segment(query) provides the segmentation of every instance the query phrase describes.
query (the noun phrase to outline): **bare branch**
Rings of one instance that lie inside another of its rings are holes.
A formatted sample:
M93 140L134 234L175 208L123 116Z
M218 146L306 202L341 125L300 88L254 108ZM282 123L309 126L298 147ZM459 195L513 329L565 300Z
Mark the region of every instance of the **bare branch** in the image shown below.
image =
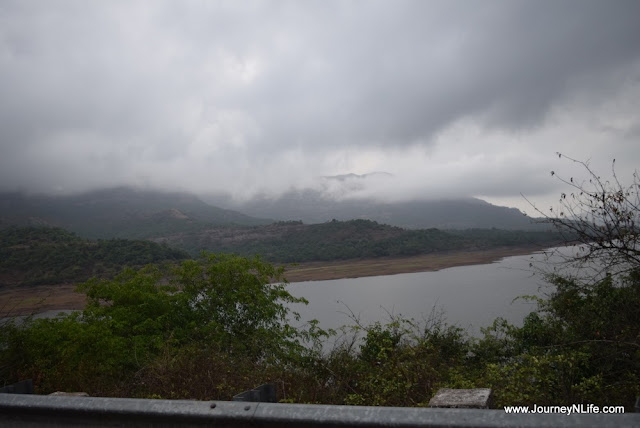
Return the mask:
M525 197L523 197L542 218L557 229L567 244L578 248L578 253L561 257L563 265L578 268L591 267L590 276L595 272L604 273L614 271L618 273L626 272L640 267L640 231L638 227L640 223L640 183L637 172L634 172L631 185L624 185L619 179L615 170L615 158L611 165L611 180L604 179L593 170L588 161L581 161L557 152L559 158L565 159L580 166L585 172L586 178L581 180L571 176L568 180L553 170L551 176L568 187L568 191L561 193L558 207L551 207L548 213L541 210ZM593 276L584 279L598 280ZM554 253L554 258L561 255Z

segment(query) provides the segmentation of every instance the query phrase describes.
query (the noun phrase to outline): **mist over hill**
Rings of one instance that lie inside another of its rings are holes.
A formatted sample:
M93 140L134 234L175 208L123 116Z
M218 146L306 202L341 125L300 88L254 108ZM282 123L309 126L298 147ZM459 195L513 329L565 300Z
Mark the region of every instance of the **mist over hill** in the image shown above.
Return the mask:
M17 193L0 193L0 227L41 225L61 227L89 238L153 238L179 233L196 233L201 230L226 226L254 226L265 225L278 221L301 221L306 224L316 224L336 220L344 221L362 219L407 229L455 229L494 228L510 230L546 230L549 226L538 224L516 209L496 206L479 199L471 198L385 202L372 197L376 189L393 182L393 175L382 172L361 175L349 174L320 178L318 188L293 189L281 195L271 196L262 195L246 201L237 202L229 195L201 197L185 192L169 192L122 187L98 190L70 196L28 195Z
M217 195L202 198L211 204L237 210L252 216L272 218L286 221L293 220L311 224L337 220L365 219L409 229L425 229L429 228L448 229L494 228L513 230L545 230L549 226L539 224L536 220L525 216L522 212L514 208L496 206L477 198L466 197L452 198L413 199L388 202L375 195L379 188L387 195L393 191L393 175L385 172L377 172L369 174L345 174L336 176L320 177L315 188L293 189L281 195L273 196L261 195L247 201L234 201L231 195Z
M61 227L89 238L145 238L164 234L198 230L204 227L228 225L252 225L269 224L270 220L255 218L238 212L209 205L192 194L181 192L166 192L118 187L69 196L27 195L19 193L0 193L0 228L12 225L25 226L41 225Z
M233 210L213 206L188 193L173 193L125 188L114 188L71 196L30 196L19 194L0 194L0 226L9 231L11 226L46 226L61 227L85 238L112 238L147 239L189 252L193 257L204 251L234 253L246 256L260 255L272 262L325 261L385 257L404 257L443 251L480 250L501 247L537 247L557 244L558 236L553 232L525 230L531 227L529 220L516 210L495 206L476 199L444 201L412 201L400 203L383 203L372 200L332 199L316 190L291 192L273 200L262 198L244 203L242 209L257 214L252 216ZM357 176L345 177L343 181L360 180Z

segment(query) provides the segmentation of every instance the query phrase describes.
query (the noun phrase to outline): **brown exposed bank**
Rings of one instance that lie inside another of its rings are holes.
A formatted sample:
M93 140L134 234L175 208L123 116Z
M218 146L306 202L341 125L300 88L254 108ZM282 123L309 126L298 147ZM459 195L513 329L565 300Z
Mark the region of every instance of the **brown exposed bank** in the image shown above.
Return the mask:
M291 282L314 281L347 278L352 278L417 272L434 271L457 266L491 263L510 256L530 254L543 249L539 247L504 248L481 251L460 251L399 258L383 258L329 262L313 262L286 266L286 278ZM75 285L69 284L59 284L5 289L0 291L0 318L11 316L26 315L52 310L75 309L82 309L86 303L85 295L74 292Z
M286 272L286 278L291 282L314 281L347 278L351 278L431 271L435 271L457 266L492 263L506 257L530 254L543 249L542 247L506 247L479 251L460 251L422 255L412 257L396 258L381 258L357 260L351 260L332 262L313 262L287 266Z

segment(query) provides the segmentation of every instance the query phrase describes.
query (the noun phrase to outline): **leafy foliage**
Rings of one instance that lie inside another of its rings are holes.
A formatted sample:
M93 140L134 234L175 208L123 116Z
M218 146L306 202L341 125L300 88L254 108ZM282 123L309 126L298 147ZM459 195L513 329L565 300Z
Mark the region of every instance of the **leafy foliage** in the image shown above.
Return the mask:
M34 378L38 392L45 393L54 390L84 390L93 395L206 399L229 399L236 393L266 382L277 383L281 400L292 402L410 406L425 406L439 388L492 387L496 406L511 405L593 403L598 405L623 404L631 408L638 390L639 276L628 277L625 284L614 285L609 277L593 290L576 292L575 283L559 282L557 294L542 302L541 311L530 314L519 328L498 319L481 340L468 337L461 329L444 323L439 317L422 324L396 317L387 324L346 326L333 348L320 352L332 332L321 331L315 323L294 328L295 316L289 313L290 304L305 302L288 294L280 277L282 271L260 261L233 256L206 254L197 261L187 261L174 268L147 267L137 271L128 269L112 280L92 280L81 286L90 301L84 312L49 320L34 320L22 325L7 324L0 329L0 377L5 384L24 378Z
M78 288L88 295L89 302L84 312L47 320L34 320L23 325L6 324L1 330L0 343L1 378L7 382L26 376L34 378L39 391L45 392L54 389L81 389L104 395L116 394L120 391L148 391L144 385L145 379L126 385L131 378L144 372L172 371L174 367L161 367L164 359L183 361L186 357L203 358L203 353L215 355L227 362L239 361L268 368L288 357L288 361L303 361L311 351L302 344L325 333L312 327L305 329L296 329L289 324L289 316L295 321L297 314L290 312L289 305L307 301L291 296L285 289L281 270L258 260L226 255L205 254L198 260L185 261L179 267L160 269L151 265L139 270L127 269L113 279L92 279Z
M635 188L621 194L596 178L601 193L583 193L585 206L602 199L603 204L579 216L549 219L587 249L566 261L579 263L595 261L602 270L583 270L581 278L553 269L544 276L555 288L518 327L498 318L480 339L469 338L462 330L433 317L423 324L395 317L389 323L364 326L358 322L337 332L324 332L315 322L296 327L297 315L289 309L294 304L307 302L287 293L284 271L256 258L204 253L199 259L183 261L179 266L148 266L140 270L127 269L113 279L93 279L80 286L90 301L83 312L48 320L30 320L20 326L10 322L0 327L0 379L5 383L32 377L39 393L57 389L83 390L95 395L182 398L223 399L267 381L278 384L282 401L315 403L424 406L439 388L493 387L495 405L568 405L579 403L633 407L640 386L640 266L636 260L635 219L638 215ZM298 223L276 225L312 236L318 249L307 251L293 233L286 242L272 239L307 258L328 255L352 257L372 251L420 252L453 248L457 245L521 245L523 237L517 232L473 230L453 234L431 229L412 234L369 221L330 222L312 229ZM71 248L85 241L65 232L23 230L34 246L55 244ZM23 247L16 230L2 242L15 250ZM337 334L334 347L323 352L323 346L332 334ZM245 252L258 249L245 242ZM597 228L599 236L586 232Z
M584 288L577 283L560 277L555 278L556 291L546 300L540 300L540 312L535 312L526 317L523 326L518 328L499 322L486 332L484 339L478 345L479 355L488 364L483 378L485 383L494 387L497 405L535 404L546 405L557 405L577 403L593 403L598 405L623 404L630 408L640 392L638 385L640 374L640 278L636 273L621 279L622 283L614 284L611 276L603 279L592 287Z
M559 263L549 263L540 269L546 280L556 288L547 299L539 299L539 312L528 315L522 327L516 328L505 323L496 323L486 336L480 347L485 350L493 349L494 362L489 364L485 381L496 387L499 404L567 404L585 402L599 405L622 404L631 409L636 396L640 393L638 382L640 378L640 264L637 222L640 218L639 187L637 172L630 186L621 185L613 169L613 179L604 180L592 170L587 163L567 158L585 169L588 180L558 178L572 190L561 194L560 209L551 210L556 216L547 216L547 221L554 225L576 249L573 253L559 250L551 253L552 258L559 259Z
M346 342L328 354L320 374L325 380L325 384L331 385L322 401L358 405L414 406L425 406L440 387L457 384L457 380L467 359L467 353L470 348L470 341L458 327L446 326L440 319L428 326L416 324L413 320L395 319L385 325L378 323L368 326L359 326L357 330L365 333L360 343L358 352L354 352L353 342Z
M89 241L81 238L74 234L58 228L38 227L11 227L0 231L0 273L6 278L13 278L12 282L17 285L55 284L65 282L78 282L87 280L91 276L107 276L117 273L124 265L137 266L165 261L185 259L189 256L182 251L147 241L133 241L120 239Z
M273 225L248 228L234 228L212 229L205 233L183 234L170 237L165 241L177 247L184 248L194 254L202 250L236 253L245 256L259 254L271 262L292 262L325 261L385 257L402 257L446 251L463 250L477 250L508 246L552 245L559 243L559 235L552 232L534 232L473 229L466 231L444 231L436 229L408 230L381 224L368 220L340 221L334 220L320 224L304 225L294 222L283 222Z

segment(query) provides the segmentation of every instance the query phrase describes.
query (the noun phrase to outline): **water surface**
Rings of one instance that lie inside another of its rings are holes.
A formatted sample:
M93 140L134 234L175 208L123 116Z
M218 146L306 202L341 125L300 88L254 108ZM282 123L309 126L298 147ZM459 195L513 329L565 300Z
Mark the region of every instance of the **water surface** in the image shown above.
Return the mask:
M470 334L478 334L481 327L490 325L496 317L502 317L516 324L521 324L523 317L535 308L534 304L520 299L513 301L520 295L540 295L545 292L546 286L541 278L533 274L528 264L539 255L526 255L506 258L490 264L454 267L438 271L321 281L310 281L290 284L290 292L296 296L304 297L310 301L308 306L297 305L296 309L305 320L318 319L322 328L336 328L346 324L353 324L348 314L352 312L365 324L379 321L384 322L389 320L391 314L419 320L427 318L434 309L443 312L447 322L469 330Z

